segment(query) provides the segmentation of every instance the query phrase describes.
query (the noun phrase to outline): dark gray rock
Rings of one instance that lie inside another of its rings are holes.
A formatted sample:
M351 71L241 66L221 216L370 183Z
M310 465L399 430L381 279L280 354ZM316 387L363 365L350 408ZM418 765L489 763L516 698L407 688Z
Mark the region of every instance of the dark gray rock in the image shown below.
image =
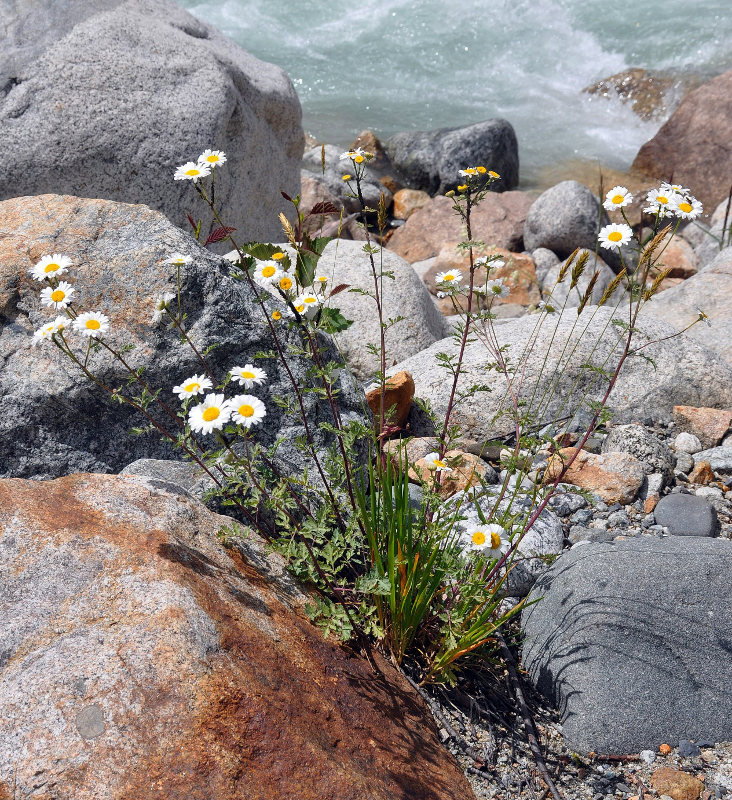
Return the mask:
M561 259L552 251L547 248L541 247L535 249L530 253L534 261L537 280L541 287L544 285L546 275L550 269L561 262Z
M685 452L677 451L676 456L675 470L688 475L694 467L694 461L692 456Z
M732 544L728 541L667 537L584 544L562 555L536 583L528 599L541 599L521 614L524 636L523 664L535 685L560 708L566 745L574 750L624 754L682 738L728 740L732 737L732 662L729 657L732 636L732 583L728 580L732 564Z
M622 452L631 454L648 466L650 472L662 474L666 483L672 480L676 459L670 449L653 434L640 425L631 424L616 426L611 429L602 446L602 453L617 452Z
M568 537L569 541L573 544L581 542L605 542L612 541L614 537L610 531L602 528L593 528L578 524L571 526Z
M571 516L575 512L587 506L587 501L583 496L567 490L568 491L558 491L551 497L548 503L548 507L555 513L561 517Z
M563 181L542 193L532 205L526 220L524 232L524 247L531 252L537 248L547 248L564 260L577 248L585 248L594 252L596 248L598 231L610 221L598 199L587 187L575 181ZM601 253L604 261L617 272L621 264L619 255L613 251L602 249Z
M697 452L693 456L694 462L697 463L704 461L708 462L714 471L724 474L728 474L732 473L732 446L720 446Z
M716 511L712 505L703 498L684 493L672 493L661 498L654 510L654 514L656 523L668 529L670 534L676 536L713 537L718 533L719 525Z
M679 755L683 757L695 757L701 755L701 751L698 745L686 739L683 739L679 741L678 751L679 749Z
M501 119L491 119L461 128L448 128L429 131L400 132L389 138L383 145L390 160L410 187L424 190L432 194L442 194L451 189L455 189L460 182L458 171L466 167L482 165L498 173L502 178L493 185L497 191L509 190L518 187L519 171L518 145L514 129L508 121Z
M17 0L2 4L3 46L0 56L0 137L4 143L0 157L0 198L51 193L146 203L187 229L186 211L203 216L202 204L187 181L173 181L174 169L210 148L225 151L229 161L217 173L216 194L228 224L236 226L243 241L282 235L277 213L292 210L279 191L297 195L300 184L300 162L304 140L299 102L289 77L279 68L254 58L209 25L194 18L170 0Z

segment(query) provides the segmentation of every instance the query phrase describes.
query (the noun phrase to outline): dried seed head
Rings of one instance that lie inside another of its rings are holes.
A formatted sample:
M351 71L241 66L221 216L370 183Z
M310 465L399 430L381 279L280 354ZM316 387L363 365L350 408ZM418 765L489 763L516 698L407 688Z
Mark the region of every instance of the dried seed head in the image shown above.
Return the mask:
M591 297L596 284L599 277L599 271L596 271L592 277L590 281L587 290L582 298L579 308L578 306L577 314L580 315L589 301Z
M614 278L605 290L598 304L598 307L604 305L612 295L626 276L627 273L624 267L621 272Z

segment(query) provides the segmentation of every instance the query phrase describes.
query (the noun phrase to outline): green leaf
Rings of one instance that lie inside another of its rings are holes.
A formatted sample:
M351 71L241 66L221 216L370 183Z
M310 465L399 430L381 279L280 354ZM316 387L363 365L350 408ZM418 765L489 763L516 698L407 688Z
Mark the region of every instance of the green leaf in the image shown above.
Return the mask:
M327 333L334 334L346 330L352 325L352 321L345 318L337 308L326 306L321 309L319 327Z

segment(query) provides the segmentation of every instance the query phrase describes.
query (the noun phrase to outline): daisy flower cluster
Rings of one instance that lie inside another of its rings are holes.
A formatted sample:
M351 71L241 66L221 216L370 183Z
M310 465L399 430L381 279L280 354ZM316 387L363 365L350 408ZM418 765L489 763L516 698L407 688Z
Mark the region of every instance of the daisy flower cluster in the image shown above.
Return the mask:
M500 179L500 174L492 170L488 170L485 166L480 165L475 167L467 167L458 171L458 174L460 182L456 190L461 193L466 193L477 185L479 185L484 188L496 180Z
M46 285L40 291L41 302L55 311L63 313L34 332L33 343L37 344L54 339L55 335L70 330L90 338L100 338L109 332L109 319L102 312L92 312L78 313L73 307L75 288L66 280L60 280L59 276L66 274L73 263L69 256L55 253L42 257L29 271L30 276L35 280Z
M230 422L247 430L262 421L266 415L266 408L264 403L253 394L241 393L227 399L223 392L206 392L214 388L212 379L203 374L190 376L179 385L173 387L173 391L183 403L195 398L201 401L187 409L188 422L192 431L197 433L206 434L222 430L226 424ZM245 391L263 383L268 379L265 371L250 364L231 368L229 375L230 381L239 384Z
M497 560L510 548L510 541L507 533L503 527L494 523L481 526L464 528L460 535L459 541L464 548L470 551Z
M191 161L185 163L177 168L174 174L174 180L190 180L195 184L200 179L211 175L214 168L223 164L227 161L225 153L218 150L205 149L195 162Z
M506 262L498 256L481 256L474 261L474 267L483 267L487 270L484 283L476 283L473 288L474 293L485 295L489 300L495 298L504 299L510 293L510 289L501 278L490 279L490 271L504 267ZM441 298L452 294L467 293L469 289L461 284L463 277L461 270L454 269L443 272L437 273L435 277L435 282L438 288L437 296Z
M351 160L355 174L346 173L342 175L343 181L350 182L354 177L358 178L362 177L365 166L374 157L373 153L367 151L360 147L358 147L344 152L339 156L339 160Z

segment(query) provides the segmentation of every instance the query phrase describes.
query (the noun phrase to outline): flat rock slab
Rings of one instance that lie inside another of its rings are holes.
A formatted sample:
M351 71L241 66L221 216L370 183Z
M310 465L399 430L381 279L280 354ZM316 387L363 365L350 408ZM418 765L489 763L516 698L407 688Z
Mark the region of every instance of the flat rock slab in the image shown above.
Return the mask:
M707 450L703 450L698 452L693 455L694 462L698 463L703 461L708 462L712 470L726 474L732 473L732 446L718 446Z
M57 800L158 800L281 800L462 800L475 797L457 764L439 742L427 708L401 675L377 656L378 672L362 657L326 640L305 618L301 607L308 598L254 535L227 552L216 539L220 528L232 520L216 515L189 497L168 492L145 478L81 474L48 482L5 480L0 483L0 797L42 797Z
M656 506L654 512L656 523L668 528L670 534L677 536L711 537L717 535L719 528L719 524L715 508L703 498L688 494L674 493L662 497Z
M581 544L562 556L537 581L528 599L541 599L522 613L524 638L523 663L535 685L561 709L566 745L583 752L627 754L681 739L724 741L732 739L732 662L729 657L732 640L732 582L732 544L728 540L670 537Z

